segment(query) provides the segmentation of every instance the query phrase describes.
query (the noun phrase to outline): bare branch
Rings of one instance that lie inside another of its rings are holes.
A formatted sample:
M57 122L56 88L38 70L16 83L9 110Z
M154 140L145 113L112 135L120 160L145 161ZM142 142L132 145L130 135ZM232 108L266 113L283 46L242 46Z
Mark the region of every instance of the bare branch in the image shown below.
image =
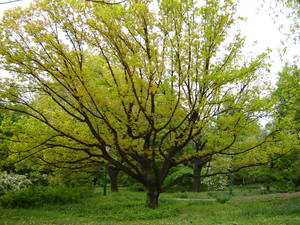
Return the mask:
M126 0L121 1L117 2L110 2L98 0L85 0L91 2L98 3L106 5L115 5L120 4L126 2Z
M18 2L23 0L12 0L10 1L4 2L0 2L0 4L4 4L2 5L7 4Z

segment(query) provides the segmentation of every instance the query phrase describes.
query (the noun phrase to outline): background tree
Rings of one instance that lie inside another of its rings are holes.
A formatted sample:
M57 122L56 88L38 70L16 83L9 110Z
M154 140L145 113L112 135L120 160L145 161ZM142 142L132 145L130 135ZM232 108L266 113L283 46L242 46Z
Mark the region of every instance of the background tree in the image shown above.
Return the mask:
M244 157L248 158L247 154L256 148L260 151L264 151L263 148L271 142L280 141L280 140L273 137L274 131L269 130L267 131L263 130L257 119L255 114L251 114L241 115L241 111L233 112L227 109L226 113L219 115L214 119L213 123L206 127L200 136L193 140L193 148L199 156L186 164L193 169L194 186L193 191L198 192L200 191L201 179L207 177L220 174L227 174L229 175L244 168L261 165L269 161L264 156L260 157L256 157L256 160L243 160ZM207 169L207 165L210 169L209 174ZM212 164L214 172L212 174ZM287 149L282 151L283 154ZM233 161L234 157L238 158ZM202 171L204 168L206 172ZM273 160L271 156L270 160Z
M292 66L287 64L279 75L279 79L277 83L277 88L274 92L274 96L278 102L276 110L277 116L274 121L274 126L281 127L282 131L285 135L290 137L290 141L283 147L286 148L290 147L293 151L290 152L282 161L282 162L274 166L276 168L281 168L282 176L285 174L291 178L296 186L299 185L299 173L298 169L296 169L299 164L300 137L300 95L299 97L300 90L300 71L296 65ZM284 168L285 162L287 162L291 166L288 168ZM284 173L285 170L288 173Z
M278 103L277 108L278 116L277 118L279 125L285 126L285 129L288 129L289 132L297 135L300 131L300 95L299 97L300 89L300 71L296 66L292 66L286 65L281 73L279 73L279 80L277 83L277 88L274 93L274 97L277 98Z

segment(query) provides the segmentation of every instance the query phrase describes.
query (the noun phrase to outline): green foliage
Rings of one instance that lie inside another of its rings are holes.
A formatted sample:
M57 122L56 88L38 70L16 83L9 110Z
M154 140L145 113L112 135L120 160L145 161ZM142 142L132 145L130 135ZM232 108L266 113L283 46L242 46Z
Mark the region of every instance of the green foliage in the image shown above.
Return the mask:
M48 204L64 204L72 202L79 202L82 198L90 196L92 192L90 188L69 188L62 186L31 186L31 187L16 191L12 191L7 193L7 194L0 197L0 203L2 207L9 208L13 208L20 207L24 208L33 207L39 207Z
M19 122L22 117L19 113L15 113L7 111L2 111L1 109L0 114L0 170L13 170L14 166L10 164L8 160L7 160L10 154L10 144L9 140L12 138L15 133L19 132L20 127L18 127Z
M166 178L165 183L167 185L173 181L177 178L183 175L188 173L192 173L192 169L188 167L181 165L179 165L171 170L170 175ZM167 191L172 192L186 192L191 191L192 185L192 178L188 178L190 177L186 178L174 186L169 190Z
M264 186L264 190L261 191L265 193L271 190L266 190L266 186L273 191L280 192L284 192L293 191L297 185L297 181L299 180L299 152L293 152L283 156L278 159L267 164L259 167L249 168L244 170L244 175L241 173L239 173L240 178L238 179L243 179L247 184L247 180L252 183L256 183L260 184Z
M141 192L145 191L145 187L141 184L136 182L132 184L127 188L132 191L137 191Z
M276 161L270 161L267 165L249 170L255 178L257 182L264 183L267 187L272 187L278 191L286 192L292 190L300 184L299 171L300 130L300 71L297 65L289 65L287 64L279 74L279 79L277 83L277 89L273 92L273 96L277 103L277 105L274 111L273 122L269 125L281 130L274 137L277 143L270 144L266 147L271 150L268 155L269 159L278 158Z
M88 168L84 171L80 172L72 171L72 169L71 168L59 169L53 169L53 171L49 177L48 179L50 185L55 185L53 186L59 185L76 186L91 185L93 176L92 175L93 172L96 171L99 173L102 171L98 171L96 170L100 168L98 167L94 167L96 168Z
M44 173L40 173L39 171L34 171L29 174L29 178L31 181L33 185L44 186L50 185L49 184L49 175Z
M300 98L299 94L300 90L300 71L296 66L292 66L286 65L283 70L279 75L280 78L277 84L278 87L274 93L274 95L278 100L278 111L280 116L279 120L283 120L284 123L287 123L285 128L296 133L300 131Z
M145 186L147 190L156 193L168 189L172 181L167 178L172 168L198 157L198 153L189 151L185 146L209 126L214 126L215 130L208 135L210 140L209 147L200 154L207 155L234 149L239 151L250 144L254 145L256 139L244 138L245 131L256 128L258 118L271 109L272 101L260 94L267 88L258 82L265 66L265 52L252 59L242 58L244 40L234 26L238 19L236 15L236 2L229 0L211 0L198 4L194 0L180 1L137 1L129 0L117 5L95 4L90 1L57 1L41 0L35 2L26 9L7 11L0 22L0 66L13 74L13 78L3 80L0 84L0 108L10 111L20 112L29 117L23 127L26 133L20 135L23 141L11 146L15 153L11 158L16 161L29 157L33 162L66 165L73 165L72 169L93 168L105 161L122 170ZM237 141L235 148L229 148L236 137ZM177 179L179 174L174 174L170 178ZM158 207L153 199L154 203L151 207Z

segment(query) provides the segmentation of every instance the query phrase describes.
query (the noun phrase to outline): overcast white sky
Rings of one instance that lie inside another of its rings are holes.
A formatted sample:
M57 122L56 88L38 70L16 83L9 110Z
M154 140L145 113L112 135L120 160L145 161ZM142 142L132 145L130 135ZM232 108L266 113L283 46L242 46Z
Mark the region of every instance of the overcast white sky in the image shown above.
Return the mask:
M247 20L242 28L243 35L246 36L246 41L245 45L246 51L258 54L268 48L272 49L271 56L271 61L272 65L271 69L271 73L276 74L283 69L282 68L287 61L293 64L294 56L299 55L300 49L300 43L296 43L291 40L291 35L289 39L288 37L292 20L287 18L290 9L285 8L281 5L275 5L277 1L271 0L240 0L238 12L241 16L247 17ZM284 55L280 59L280 54L284 54L282 50L284 46L288 46ZM274 7L272 12L270 6Z
M272 49L271 60L272 65L270 74L270 78L275 84L276 75L283 67L285 61L292 61L294 56L300 53L300 43L296 44L287 44L290 46L287 51L283 59L279 57L278 50L283 48L282 42L286 44L287 40L285 35L279 31L279 26L283 24L283 31L288 32L289 30L289 24L290 20L287 20L285 13L288 9L285 9L279 13L278 17L272 16L271 17L269 5L276 4L274 0L240 0L238 10L238 14L248 19L241 25L242 34L246 37L245 50L245 54L252 55L256 55L264 51L268 48ZM29 4L31 0L22 0L22 1L6 4L0 4L0 16L2 16L4 10L17 6L25 6ZM13 0L0 0L0 3L7 2Z

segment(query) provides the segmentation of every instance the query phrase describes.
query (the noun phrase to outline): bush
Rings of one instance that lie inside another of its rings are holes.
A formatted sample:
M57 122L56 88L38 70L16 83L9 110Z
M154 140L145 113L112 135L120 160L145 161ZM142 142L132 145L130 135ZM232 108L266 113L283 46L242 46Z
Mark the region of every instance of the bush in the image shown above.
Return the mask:
M10 191L13 191L20 190L27 187L31 185L32 183L27 177L23 175L13 174L14 173L8 174L6 171L0 174L0 195L2 195Z
M229 201L231 197L229 194L226 194L222 195L217 195L216 197L216 201L223 204Z
M231 196L230 194L222 192L212 192L208 193L208 195L216 199L216 201L223 204L224 203L228 202L230 200Z
M45 174L35 171L29 174L29 178L34 186L35 185L45 186L49 185L49 180L48 182L49 175Z
M217 190L222 191L220 190L225 190L229 183L228 176L226 175L217 175L215 176L207 177L203 180L203 184L205 184L206 185L208 190Z
M139 183L137 183L130 185L128 188L128 190L132 191L143 192L145 191L145 189L143 185Z
M31 187L16 191L9 192L5 195L0 197L0 203L2 207L9 208L23 207L24 208L42 206L48 204L59 204L72 203L79 202L81 198L87 197L91 195L91 190L86 188L69 188L62 186L31 186Z

